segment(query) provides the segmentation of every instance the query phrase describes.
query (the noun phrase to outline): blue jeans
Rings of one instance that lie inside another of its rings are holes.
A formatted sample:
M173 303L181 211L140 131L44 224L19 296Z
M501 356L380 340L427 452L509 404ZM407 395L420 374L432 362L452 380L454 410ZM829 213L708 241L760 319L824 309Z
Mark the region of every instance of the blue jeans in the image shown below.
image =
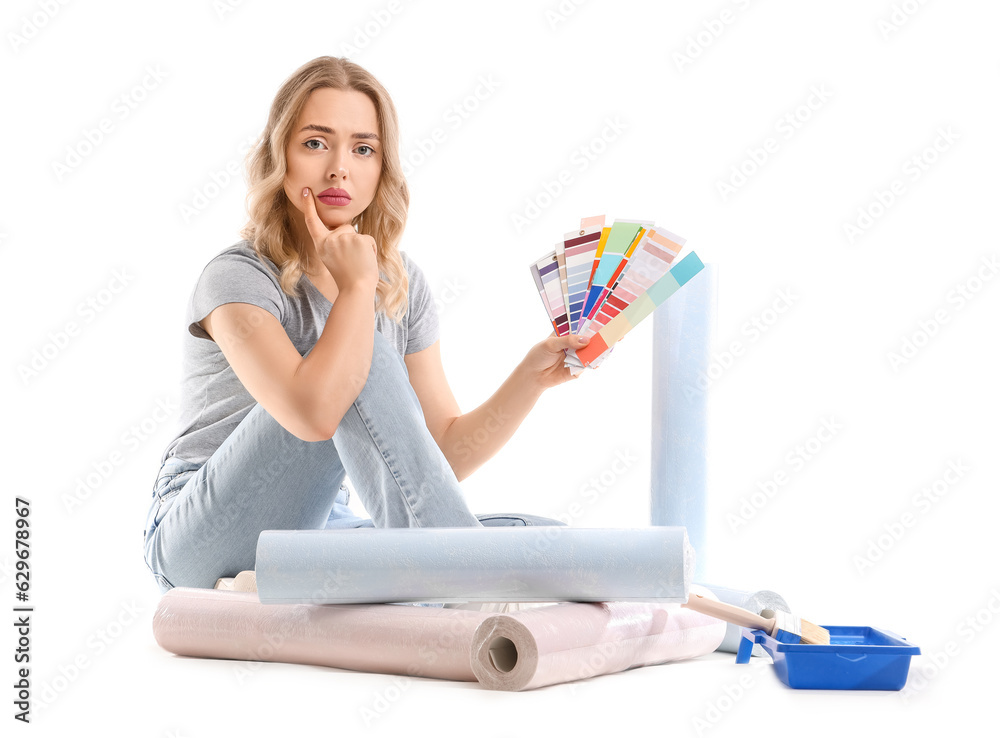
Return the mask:
M534 525L561 524L553 519L515 515L475 516L470 512L454 472L426 426L418 399L412 388L403 358L380 332L376 331L372 362L366 384L329 441L305 442L287 431L258 403L203 465L172 456L161 467L155 483L144 534L144 557L162 593L176 586L212 588L217 579L255 568L256 542L261 531L363 527L458 527L490 525ZM358 517L349 509L345 475L351 479L371 520Z

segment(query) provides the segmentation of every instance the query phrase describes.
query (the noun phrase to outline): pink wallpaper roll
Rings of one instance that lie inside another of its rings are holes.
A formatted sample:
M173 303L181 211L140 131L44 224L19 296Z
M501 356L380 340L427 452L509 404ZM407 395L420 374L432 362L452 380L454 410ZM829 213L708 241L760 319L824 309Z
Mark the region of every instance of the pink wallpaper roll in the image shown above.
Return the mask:
M358 671L439 678L463 681L476 681L471 668L471 642L477 626L491 614L486 612L389 604L357 605L261 604L256 593L176 587L163 595L153 617L153 633L160 646L174 654L197 657L311 664Z
M493 690L519 691L601 675L619 672L635 667L693 658L712 652L720 645L726 633L726 623L675 604L608 602L604 603L565 603L488 617L477 629L472 644L472 666L475 676L483 686ZM691 590L716 598L697 587Z
M623 671L630 668L696 657L716 650L726 633L726 623L674 604L622 602L596 603L562 603L539 606L499 616L486 611L385 604L321 605L307 604L260 604L256 593L176 587L163 595L153 618L153 633L160 646L175 654L194 657L311 664L358 671L480 682L487 689L517 691ZM692 590L714 598L708 591L693 585Z

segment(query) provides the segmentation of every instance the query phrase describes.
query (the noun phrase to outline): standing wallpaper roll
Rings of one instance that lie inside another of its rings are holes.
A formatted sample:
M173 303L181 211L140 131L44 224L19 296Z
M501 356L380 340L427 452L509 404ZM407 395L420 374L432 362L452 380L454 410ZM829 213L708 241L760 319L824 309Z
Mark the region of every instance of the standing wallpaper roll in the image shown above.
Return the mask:
M708 371L712 348L712 335L716 317L716 272L713 265L706 266L654 314L653 341L651 468L651 521L653 525L686 526L692 546L699 554L695 569L695 579L703 578L707 569L707 549L706 510L708 457L707 452L708 404L704 381Z
M726 633L726 622L673 604L618 602L599 603L565 603L488 617L477 629L472 644L472 668L481 685L495 690L520 691L624 671L631 668L698 657L716 651ZM693 585L691 590L716 600L709 590Z
M256 557L256 582L261 603L305 603L484 602L625 601L686 602L694 568L694 554L683 527L612 528L576 528L560 526L507 526L489 528L365 528L342 530L265 530L259 536Z

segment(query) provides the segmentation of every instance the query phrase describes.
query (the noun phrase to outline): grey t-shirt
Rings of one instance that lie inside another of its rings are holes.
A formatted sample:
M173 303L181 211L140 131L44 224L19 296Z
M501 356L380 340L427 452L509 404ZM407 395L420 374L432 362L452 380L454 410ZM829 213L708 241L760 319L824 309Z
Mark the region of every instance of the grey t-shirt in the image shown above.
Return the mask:
M305 275L299 282L300 297L291 297L282 291L277 277L278 269L269 259L258 256L245 240L223 250L208 262L191 293L185 317L187 330L183 342L180 418L180 432L168 445L161 458L161 464L173 456L199 464L203 464L225 440L256 403L237 377L219 347L197 323L220 305L234 302L249 303L265 309L279 320L296 349L304 356L314 345L323 330L332 305ZM408 308L398 324L379 311L375 315L375 328L393 344L401 356L423 350L439 338L439 319L424 273L404 252L400 251L409 276Z

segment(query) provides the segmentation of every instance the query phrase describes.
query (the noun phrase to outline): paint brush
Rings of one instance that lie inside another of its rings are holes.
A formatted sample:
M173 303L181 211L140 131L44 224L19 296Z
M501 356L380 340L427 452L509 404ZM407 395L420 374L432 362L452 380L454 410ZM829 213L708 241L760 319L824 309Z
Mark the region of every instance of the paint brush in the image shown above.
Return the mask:
M830 645L830 632L822 627L785 612L767 609L762 611L760 615L736 606L713 600L691 593L687 601L682 606L727 622L754 629L760 629L777 640L783 642L817 645Z

